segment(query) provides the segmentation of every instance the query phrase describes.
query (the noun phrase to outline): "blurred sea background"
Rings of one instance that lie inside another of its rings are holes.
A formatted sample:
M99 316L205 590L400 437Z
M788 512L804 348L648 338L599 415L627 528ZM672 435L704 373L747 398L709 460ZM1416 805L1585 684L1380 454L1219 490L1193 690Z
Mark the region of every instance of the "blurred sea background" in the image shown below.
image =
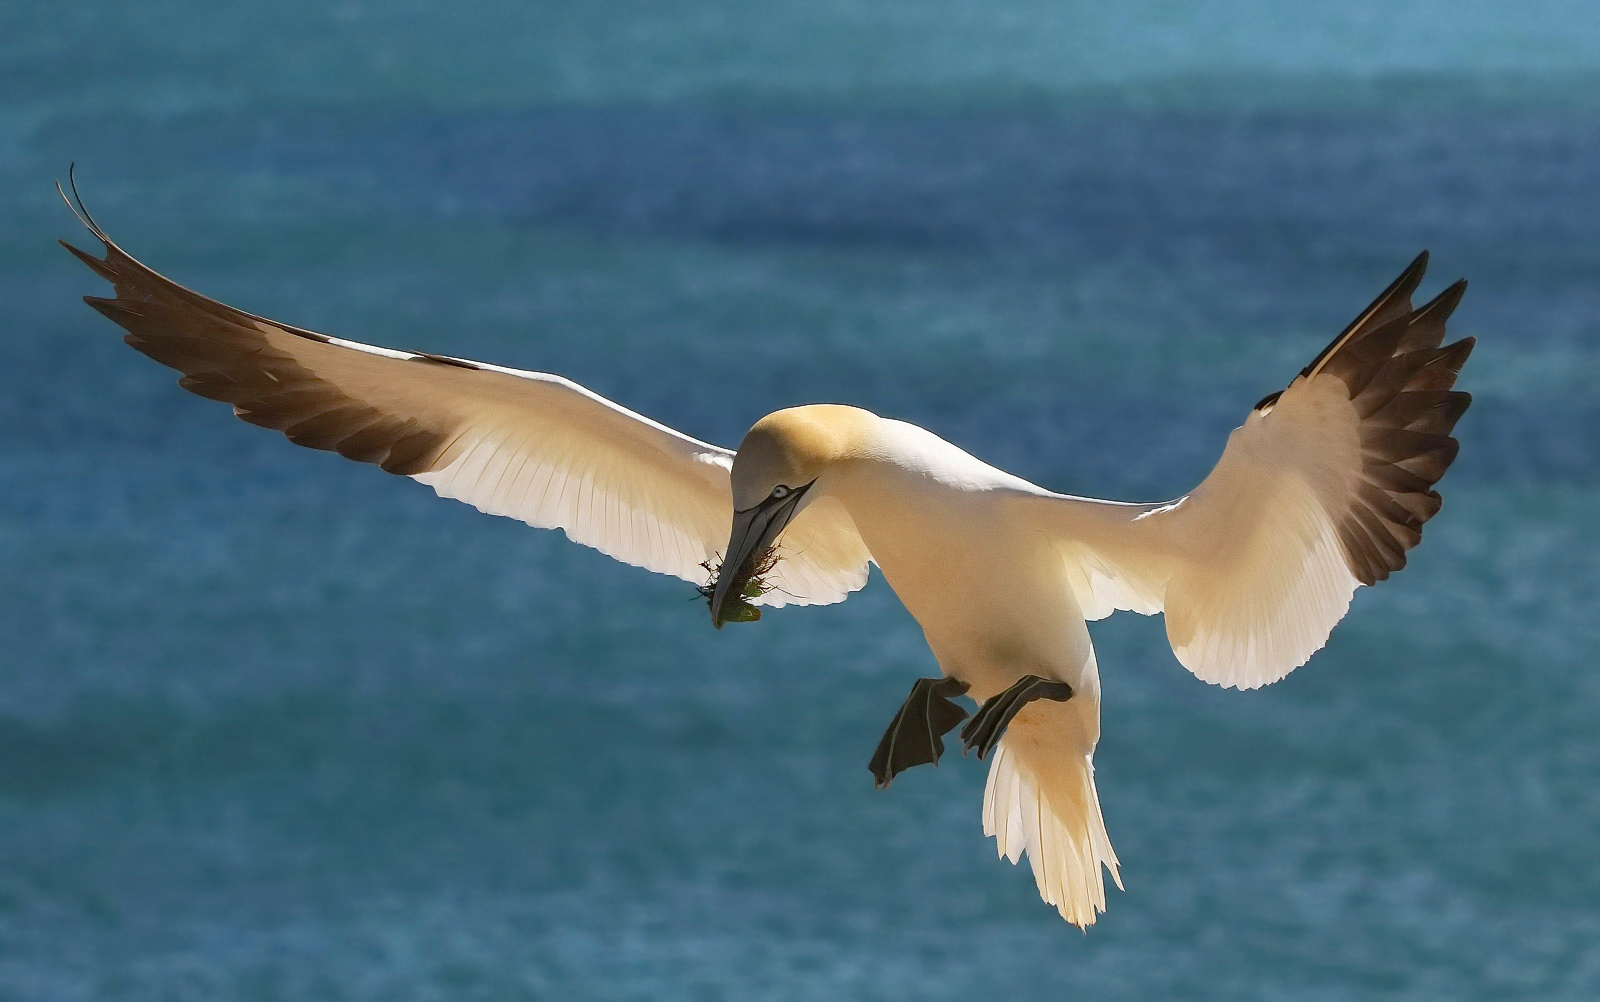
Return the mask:
M1393 999L1600 998L1600 683L1593 497L1600 460L1600 19L1589 2L1091 3L1029 0L682 0L676 3L9 3L0 6L0 428L0 998L8 1000ZM1105 696L1099 788L1128 889L1086 936L1066 926L980 833L981 766L956 756L874 792L866 759L913 678L936 670L918 630L880 579L843 606L773 612L760 625L713 632L691 589L238 422L117 342L119 331L77 301L106 287L53 244L61 236L92 247L50 187L74 160L87 204L127 249L183 283L251 311L346 337L558 372L690 434L727 445L776 406L839 399L923 424L995 464L1058 490L1120 499L1172 498L1199 482L1252 402L1285 383L1423 247L1434 253L1424 297L1464 274L1473 284L1451 327L1481 340L1460 384L1475 394L1441 512L1404 574L1362 593L1325 650L1279 685L1248 694L1206 687L1174 662L1159 621L1125 616L1095 625Z

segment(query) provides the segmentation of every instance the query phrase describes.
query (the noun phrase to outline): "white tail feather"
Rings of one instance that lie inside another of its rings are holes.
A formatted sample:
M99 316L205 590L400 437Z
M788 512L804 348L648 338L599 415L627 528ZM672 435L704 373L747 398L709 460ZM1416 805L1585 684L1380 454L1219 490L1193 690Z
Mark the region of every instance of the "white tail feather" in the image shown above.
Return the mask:
M1060 742L1037 742L1038 732L1018 733L1014 727L996 750L987 781L983 811L984 833L996 838L998 853L1015 864L1026 852L1042 899L1056 907L1065 920L1080 927L1090 926L1107 906L1101 865L1108 869L1118 889L1122 889L1117 861L1106 832L1096 793L1091 755L1049 747Z

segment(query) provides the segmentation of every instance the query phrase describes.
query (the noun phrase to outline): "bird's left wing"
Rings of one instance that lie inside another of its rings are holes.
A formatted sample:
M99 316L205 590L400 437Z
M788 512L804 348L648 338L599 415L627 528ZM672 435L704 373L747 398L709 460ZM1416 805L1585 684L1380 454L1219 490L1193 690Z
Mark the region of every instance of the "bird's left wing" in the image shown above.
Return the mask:
M171 282L124 252L90 218L79 202L73 209L106 250L103 260L63 244L116 290L113 298L86 297L87 302L125 329L127 344L183 374L180 385L196 394L231 404L238 418L281 432L296 444L331 451L425 483L441 495L539 527L562 528L569 537L627 563L701 584L711 575L704 565L727 540L731 515L731 453L649 420L557 375L524 371L422 352L396 351L318 334L237 310ZM826 508L802 513L788 529L795 546L766 604L836 602L866 581L866 554L849 520Z
M1452 429L1471 398L1451 388L1474 343L1471 337L1443 346L1446 320L1465 291L1461 281L1415 311L1410 300L1427 264L1424 253L1290 384L1260 402L1230 438L1218 465L1192 493L1168 504L1126 505L1057 496L1026 499L1062 550L1069 583L1090 619L1118 608L1165 613L1170 642L1178 659L1201 679L1229 687L1253 688L1282 678L1318 650L1348 609L1355 587L1373 584L1399 569L1442 502L1433 488L1457 454Z

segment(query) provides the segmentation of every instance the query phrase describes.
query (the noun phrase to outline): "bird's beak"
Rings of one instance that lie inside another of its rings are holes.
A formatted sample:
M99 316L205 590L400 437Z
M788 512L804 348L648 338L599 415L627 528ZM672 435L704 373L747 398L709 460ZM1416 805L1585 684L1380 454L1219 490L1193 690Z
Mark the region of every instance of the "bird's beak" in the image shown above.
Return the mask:
M796 513L808 486L792 492L781 500L770 500L752 508L735 512L729 542L710 603L713 625L720 629L724 622L722 615L725 603L736 581L742 583L749 576L742 572L771 546Z

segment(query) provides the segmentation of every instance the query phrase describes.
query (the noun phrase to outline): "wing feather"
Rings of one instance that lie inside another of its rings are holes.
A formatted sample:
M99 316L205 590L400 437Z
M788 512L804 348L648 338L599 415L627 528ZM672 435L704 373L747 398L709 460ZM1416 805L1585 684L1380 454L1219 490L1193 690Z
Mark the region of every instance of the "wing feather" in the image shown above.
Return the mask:
M700 584L730 530L732 453L660 425L557 375L511 369L432 353L399 351L331 337L232 308L172 282L128 255L89 217L81 202L67 202L104 249L103 259L63 243L77 258L114 287L113 298L85 297L89 304L123 328L127 344L181 373L180 386L201 396L230 404L239 419L280 432L296 444L340 454L425 483L441 495L539 527L562 529L572 539L631 564ZM847 515L816 504L796 518L785 535L786 554L772 580L784 589L765 597L768 604L837 602L866 582L868 555Z
M1475 342L1470 338L1443 346L1446 322L1466 289L1459 281L1418 310L1410 305L1427 263L1424 253L1284 390L1266 397L1232 435L1218 465L1190 495L1164 505L1125 505L1053 496L1050 517L1072 584L1088 619L1118 608L1165 612L1170 642L1178 659L1200 678L1228 687L1253 688L1284 677L1324 645L1333 626L1345 615L1356 587L1374 584L1400 569L1442 501L1433 488L1455 459L1459 445L1451 433L1471 399L1453 385Z

